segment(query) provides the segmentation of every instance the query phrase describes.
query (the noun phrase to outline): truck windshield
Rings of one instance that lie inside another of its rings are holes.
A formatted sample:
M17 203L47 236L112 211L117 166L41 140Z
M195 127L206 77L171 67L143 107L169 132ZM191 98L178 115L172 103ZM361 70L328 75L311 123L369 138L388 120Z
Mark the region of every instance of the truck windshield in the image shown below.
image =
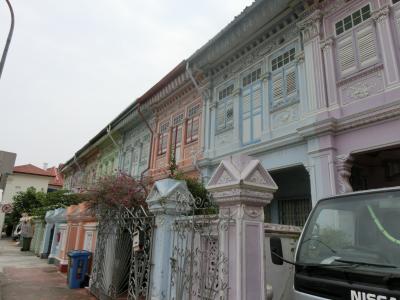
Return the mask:
M297 254L297 262L301 264L340 265L353 266L359 271L376 271L400 274L400 191L386 191L374 192L367 194L357 194L319 201L304 231Z

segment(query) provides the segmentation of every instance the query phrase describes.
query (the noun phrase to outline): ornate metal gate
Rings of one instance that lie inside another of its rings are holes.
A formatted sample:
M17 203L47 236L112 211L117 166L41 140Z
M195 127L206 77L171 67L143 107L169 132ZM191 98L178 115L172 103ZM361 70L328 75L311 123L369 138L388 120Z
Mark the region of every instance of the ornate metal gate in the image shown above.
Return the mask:
M216 215L216 207L210 199L203 201L199 199L195 199L190 195L178 194L176 195L177 211L182 216L175 221L172 227L173 235L173 248L171 260L171 286L169 299L174 300L199 299L226 299L226 294L228 287L228 259L227 252L220 248L219 237L228 237L226 233L229 227L230 218L229 213L226 218Z
M90 288L92 293L101 299L115 299L121 296L125 296L129 299L138 300L147 299L149 288L149 280L151 261L152 242L154 226L154 218L142 207L127 208L122 206L117 208L103 207L98 209L98 218L99 222L96 251L95 251Z

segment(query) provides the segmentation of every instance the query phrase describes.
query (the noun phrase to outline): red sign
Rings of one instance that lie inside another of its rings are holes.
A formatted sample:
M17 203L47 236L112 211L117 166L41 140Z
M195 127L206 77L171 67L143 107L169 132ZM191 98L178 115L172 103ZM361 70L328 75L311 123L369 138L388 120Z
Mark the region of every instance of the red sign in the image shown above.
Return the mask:
M11 212L12 211L12 207L11 204L5 204L3 205L2 205L1 210L3 213L7 213L6 214Z

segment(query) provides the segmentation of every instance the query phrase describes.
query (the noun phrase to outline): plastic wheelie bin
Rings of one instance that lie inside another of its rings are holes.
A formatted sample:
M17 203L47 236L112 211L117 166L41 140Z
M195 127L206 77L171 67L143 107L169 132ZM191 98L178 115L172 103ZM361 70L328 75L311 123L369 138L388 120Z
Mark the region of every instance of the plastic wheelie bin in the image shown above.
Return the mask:
M68 280L68 284L70 288L80 288L82 283L85 279L85 276L88 272L89 260L91 256L91 252L83 250L75 250L68 253L69 261L69 266L67 278Z

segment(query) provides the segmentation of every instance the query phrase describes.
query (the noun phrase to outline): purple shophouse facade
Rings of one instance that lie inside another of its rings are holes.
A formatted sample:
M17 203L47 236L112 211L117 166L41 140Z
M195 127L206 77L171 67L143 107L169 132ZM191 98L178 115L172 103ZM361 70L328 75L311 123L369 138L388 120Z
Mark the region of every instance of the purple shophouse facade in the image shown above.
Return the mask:
M312 206L323 197L351 191L400 185L400 67L400 0L362 0L340 1L255 1L212 39L189 58L188 70L199 77L204 76L198 83L204 102L203 133L205 137L203 144L204 158L199 163L205 183L209 180L221 160L226 156L241 153L257 158L271 174L279 188L272 202L265 211L268 222L302 226Z

